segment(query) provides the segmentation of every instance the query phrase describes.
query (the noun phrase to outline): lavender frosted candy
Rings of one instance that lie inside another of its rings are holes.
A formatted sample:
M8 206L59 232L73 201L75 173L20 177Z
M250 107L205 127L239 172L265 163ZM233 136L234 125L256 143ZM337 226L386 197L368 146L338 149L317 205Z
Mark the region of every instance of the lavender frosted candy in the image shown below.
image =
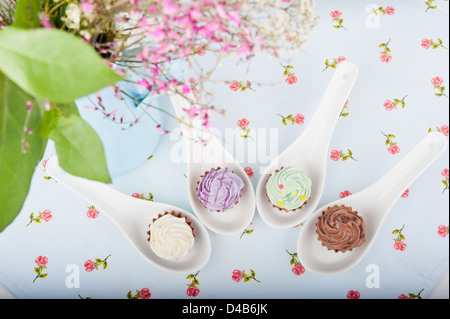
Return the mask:
M239 200L241 195L240 194L244 187L244 183L240 177L232 172L229 168L220 168L216 169L212 169L203 176L198 184L197 193L197 197L203 205L206 208L212 211L216 211L223 212L235 206Z

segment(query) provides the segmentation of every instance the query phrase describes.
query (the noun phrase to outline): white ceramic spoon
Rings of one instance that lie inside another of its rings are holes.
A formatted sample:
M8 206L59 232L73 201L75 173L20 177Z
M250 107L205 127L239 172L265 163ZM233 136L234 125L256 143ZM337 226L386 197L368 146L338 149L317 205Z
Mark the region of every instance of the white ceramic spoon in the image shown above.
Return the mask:
M151 263L162 270L179 273L189 273L201 269L209 261L211 250L211 244L208 232L195 216L179 208L170 205L138 199L120 192L103 183L89 180L71 175L63 170L59 165L57 157L53 157L46 163L46 172L59 183L65 186L96 207L103 213L110 217L112 220L136 249L139 252ZM159 257L153 253L147 240L149 227L153 218L167 211L169 212L174 211L179 212L188 217L193 223L195 237L194 245L189 251L187 255L177 260L166 260Z
M300 261L308 271L324 275L331 275L345 272L357 264L369 250L375 239L387 215L394 204L411 184L420 175L443 153L447 146L446 136L438 132L430 132L384 176L367 188L359 192L326 205L316 211L300 230L297 246L297 251ZM366 231L366 242L350 251L344 253L331 251L324 247L318 239L315 231L317 219L324 210L335 205L344 205L350 207L365 219Z
M274 228L288 228L296 226L305 221L315 210L321 197L324 185L329 145L334 128L356 79L358 71L354 64L344 61L339 64L310 122L299 137L266 168L258 184L256 194L257 209L261 217L266 224ZM299 167L305 170L312 182L311 198L299 209L293 212L281 211L270 203L266 194L266 182L270 175L282 167Z
M185 110L190 110L192 107L190 101L179 95L173 95L171 100L179 121L186 147L188 190L191 205L195 213L201 222L207 227L218 234L225 235L233 235L242 233L249 225L253 219L256 207L254 190L251 182L244 170L211 132L207 132L202 125L200 117L191 118ZM244 186L240 199L236 205L230 209L223 212L211 211L205 208L196 195L197 183L205 172L219 167L229 168L243 180Z

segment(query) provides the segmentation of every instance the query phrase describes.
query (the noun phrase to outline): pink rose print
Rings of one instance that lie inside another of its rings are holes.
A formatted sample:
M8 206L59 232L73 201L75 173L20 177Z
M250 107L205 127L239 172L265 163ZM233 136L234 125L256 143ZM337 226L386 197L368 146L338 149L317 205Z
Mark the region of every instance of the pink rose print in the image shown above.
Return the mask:
M233 91L237 91L240 87L240 86L239 82L234 80L235 81L232 81L230 85L230 89Z
M47 163L49 160L50 159L45 159L43 160L42 161L42 165L45 171Z
M390 50L389 45L391 41L391 39L388 39L390 40L386 43L382 43L378 46L383 49L380 53L381 54L380 59L381 62L389 63L392 59L392 56L388 53L391 53L391 48Z
M280 115L282 114L276 114L282 118L282 121L283 125L287 126L288 123L301 125L304 124L305 117L301 114L298 114L294 116L293 114L290 114L286 116Z
M446 96L444 97L450 98L444 93L445 91L445 86L441 85L445 82L444 81L441 77L437 76L431 79L431 81L434 87L434 89L438 90L438 92L434 94L439 97Z
M343 107L339 116L342 117L346 117L350 114L347 112L346 113L346 109L348 109L348 101L347 99Z
M360 299L360 293L357 291L351 290L349 291L348 291L347 295L347 299Z
M254 91L256 91L252 88L250 80L245 82L247 83L244 84L240 81L232 80L230 86L229 86L231 90L237 92L235 91L241 90L239 91L244 91L248 89Z
M247 119L243 118L242 120L238 120L237 123L237 125L241 128L246 128L250 123Z
M295 117L295 123L299 125L305 124L304 123L304 121L305 117L301 114L297 114Z
M105 259L101 260L103 259L96 258L95 261L88 259L84 264L85 269L87 272L91 272L94 270L98 270L100 265L102 265L102 269L106 269L108 265L107 259L112 255L108 255Z
M347 30L343 25L343 18L341 18L342 14L339 10L335 10L331 12L330 15L332 18L332 20L335 24L332 26L337 29L343 28L341 29Z
M438 225L438 232L437 230L438 235L442 237L446 237L449 233L449 226L440 225L439 227Z
M386 14L389 15L394 15L395 13L395 8L391 7L392 6L387 6L385 10Z
M422 289L417 295L410 293L407 294L409 295L402 294L397 298L399 299L421 299L423 298L419 295L423 292L424 289Z
M191 297L195 297L198 296L199 292L200 292L199 288L194 286L191 286L187 288L186 294Z
M241 271L236 269L232 273L232 279L237 282L240 282L242 279L242 273Z
M255 278L256 274L254 270L252 269L250 269L250 275L246 274L245 270L241 271L242 270L234 269L232 273L232 280L239 282L243 279L244 282L247 282L253 279L254 280L259 283L261 282Z
M386 138L385 144L389 146L388 149L387 149L390 154L394 155L399 153L400 151L400 149L396 142L393 141L394 138L396 138L396 136L392 134L386 134L381 131L381 132Z
M291 256L290 265L291 266L292 266L291 270L294 275L298 276L304 273L305 271L305 269L298 259L298 254L296 253L291 253L287 250L285 251Z
M98 217L99 213L99 211L94 207L96 206L90 206L89 205L88 210L86 214L88 218L90 218L94 219Z
M388 152L393 155L394 155L400 152L400 150L399 146L394 144L395 145L390 145L388 149Z
M381 15L379 14L386 15L391 15L391 16L395 14L395 8L394 8L390 6L385 7L387 8L382 7L378 7L378 8L373 10L373 13L376 15Z
M398 236L393 240L395 241L394 246L395 249L400 251L404 251L405 250L407 246L404 241L405 240L405 236L402 233L405 227L405 225L404 224L400 230L396 229L391 233Z
M447 49L443 44L443 41L439 38L437 38L437 42L432 39L428 39L424 38L425 39L422 39L421 45L424 49L428 49L433 48L431 49L436 49L440 47Z
M237 121L237 124L240 129L240 130L242 133L243 134L239 136L245 139L251 138L250 133L251 133L251 129L248 127L250 124L250 122L245 118L242 119Z
M52 219L52 214L50 210L44 210L43 212L39 212L37 216L35 218L34 212L31 213L29 217L30 221L29 222L26 226L28 226L33 222L37 223L41 223L41 221L48 222Z
M186 294L191 297L197 297L200 291L198 287L196 286L200 285L199 281L198 281L197 277L200 272L200 270L195 274L191 274L186 277L186 279L192 280L191 283L187 284L188 288L187 289Z
M439 131L445 135L445 136L449 136L449 127L448 125L444 125L440 127Z
M387 111L390 111L394 109L394 108L397 109L397 106L400 104L403 110L406 106L406 104L405 100L407 96L406 94L406 96L401 99L402 100L394 98L391 102L391 100L386 100L383 104L383 105Z
M353 194L349 191L347 190L344 191L339 194L340 198L344 198L349 196Z
M351 159L355 161L357 161L358 160L353 157L353 153L349 148L347 154L346 154L341 150L342 151L336 150L332 150L331 153L330 158L334 161L338 161L340 160L345 161L349 159Z
M34 268L36 274L37 274L33 281L33 284L39 278L44 278L48 276L48 274L43 273L44 269L47 269L48 258L44 256L38 256L35 260L37 267Z
M294 67L290 65L286 65L286 66L280 63L280 64L284 69L284 73L282 74L286 77L285 82L290 85L297 83L298 80L294 73L291 72L291 71Z
M400 196L403 198L408 198L409 196L409 189L406 189L402 195Z
M447 169L444 169L441 173L441 175L445 178L442 180L442 184L443 183L445 187L442 193L442 194L445 193L446 190L449 189L449 184L450 186L449 179L449 169L445 168Z
M132 195L131 196L138 199L141 199L149 201L153 201L154 199L154 197L152 193L148 193L148 197L147 197L142 193L143 194L136 193L132 193Z
M148 288L144 288L140 290L136 290L136 292L134 296L131 291L131 289L127 294L127 298L130 299L150 299L151 297L151 293L149 289Z
M88 272L90 272L94 270L95 269L95 265L94 261L90 260L87 260L84 264L85 270Z
M254 175L254 173L251 167L248 167L244 168L244 170L249 178L252 178Z
M330 62L328 58L325 62L325 68L321 71L323 72L329 68L336 68L339 63L346 60L347 59L343 56L341 56L337 58L333 58L331 62Z

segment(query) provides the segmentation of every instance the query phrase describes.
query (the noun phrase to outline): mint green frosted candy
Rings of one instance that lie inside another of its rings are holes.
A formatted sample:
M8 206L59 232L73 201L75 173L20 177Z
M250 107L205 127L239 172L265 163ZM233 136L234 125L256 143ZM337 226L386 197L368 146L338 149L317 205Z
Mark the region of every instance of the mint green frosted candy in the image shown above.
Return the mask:
M295 210L304 204L311 196L311 189L312 183L305 171L303 169L296 167L286 167L277 172L273 173L267 182L266 189L270 202L277 207L288 210Z

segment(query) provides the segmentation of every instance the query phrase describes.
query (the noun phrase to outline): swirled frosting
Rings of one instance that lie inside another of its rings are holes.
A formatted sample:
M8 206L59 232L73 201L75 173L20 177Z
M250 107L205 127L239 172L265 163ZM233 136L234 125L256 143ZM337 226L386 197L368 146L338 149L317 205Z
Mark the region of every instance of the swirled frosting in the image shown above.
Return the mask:
M223 212L231 208L236 205L240 198L240 194L244 187L244 183L240 177L232 172L229 168L217 168L205 173L198 185L197 192L197 197L203 205L206 208L212 211L216 211Z
M266 186L267 195L271 203L275 206L289 211L294 210L302 206L311 196L311 189L312 183L305 171L298 167L286 167L272 174L268 180Z
M187 254L194 244L194 239L193 230L184 217L177 217L171 214L166 214L158 218L151 224L149 233L150 237L150 247L155 254L161 258L169 260L179 259Z
M366 241L365 230L365 220L349 207L343 206L338 206L328 207L327 210L322 212L322 216L318 217L316 233L318 234L318 239L322 241L322 245L327 247L330 250L345 252L362 245Z

